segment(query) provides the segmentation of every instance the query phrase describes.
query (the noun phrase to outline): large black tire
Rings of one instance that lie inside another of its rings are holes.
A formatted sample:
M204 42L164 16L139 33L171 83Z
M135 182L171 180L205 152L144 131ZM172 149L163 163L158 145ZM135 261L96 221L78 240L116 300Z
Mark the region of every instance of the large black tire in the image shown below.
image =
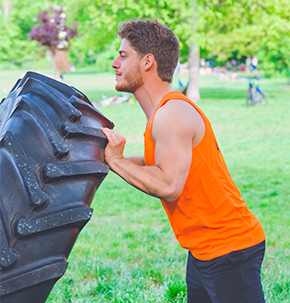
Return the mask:
M113 124L94 108L86 96L74 88L39 74L30 72L17 82L8 95L0 104L0 254L0 303L38 303L45 302L54 284L64 273L67 267L67 259L80 231L89 220L92 214L90 206L96 190L108 172L108 167L104 162L104 149L107 143L106 137L99 128L103 126L113 128Z

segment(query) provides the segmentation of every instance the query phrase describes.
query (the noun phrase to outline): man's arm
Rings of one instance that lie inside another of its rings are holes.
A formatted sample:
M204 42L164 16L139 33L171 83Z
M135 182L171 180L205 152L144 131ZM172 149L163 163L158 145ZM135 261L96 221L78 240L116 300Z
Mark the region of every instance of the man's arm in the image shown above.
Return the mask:
M112 130L104 128L103 130L109 141L105 151L106 160L112 170L133 186L148 194L169 202L175 201L181 194L191 165L192 149L196 132L199 136L199 124L204 122L199 114L191 105L183 101L177 100L171 100L164 106L158 110L155 116L152 132L153 139L155 144L155 166L141 166L123 157L123 152L126 141L121 135Z
M142 156L132 156L130 157L124 157L128 160L134 163L139 166L144 166L145 164L144 157Z

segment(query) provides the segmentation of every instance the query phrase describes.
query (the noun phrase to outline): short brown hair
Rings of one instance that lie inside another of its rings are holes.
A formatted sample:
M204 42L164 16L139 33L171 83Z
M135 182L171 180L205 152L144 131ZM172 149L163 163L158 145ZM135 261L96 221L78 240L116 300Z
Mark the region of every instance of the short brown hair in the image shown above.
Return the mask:
M178 62L179 54L179 42L172 30L156 21L148 20L143 21L139 19L133 19L125 21L119 25L119 30L115 33L122 39L127 39L130 43L133 49L142 57L150 53L154 55L157 63L157 71L158 75L162 80L170 83L172 82L173 74Z

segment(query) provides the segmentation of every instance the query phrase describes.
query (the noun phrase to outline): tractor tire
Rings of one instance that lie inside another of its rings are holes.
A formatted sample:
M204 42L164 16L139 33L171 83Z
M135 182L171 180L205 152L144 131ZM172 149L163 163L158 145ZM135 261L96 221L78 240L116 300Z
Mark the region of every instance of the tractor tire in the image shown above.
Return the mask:
M112 129L114 125L98 111L93 106L84 94L72 87L37 73L27 72L24 77L17 82L8 95L0 104L0 298L0 303L40 303L45 302L56 281L64 274L68 264L67 259L80 231L90 219L93 211L90 206L96 191L108 172L108 167L104 162L104 150L108 140L99 127L107 127Z

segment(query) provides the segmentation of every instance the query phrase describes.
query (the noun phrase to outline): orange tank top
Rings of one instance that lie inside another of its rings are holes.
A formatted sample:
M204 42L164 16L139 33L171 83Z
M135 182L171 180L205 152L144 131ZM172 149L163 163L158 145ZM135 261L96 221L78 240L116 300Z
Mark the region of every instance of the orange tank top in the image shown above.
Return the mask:
M191 252L195 258L202 260L209 260L224 255L233 251L248 248L260 243L266 238L262 227L259 221L247 207L245 202L242 198L239 190L233 181L230 175L221 152L218 145L212 128L208 119L202 111L189 99L179 92L174 91L165 95L157 107L146 127L144 135L144 143L145 149L144 156L146 165L154 165L155 147L152 137L152 127L154 118L158 109L165 104L168 100L175 99L183 100L189 103L199 112L203 119L205 124L205 133L203 138L199 144L192 148L192 160L188 176L182 194L176 201L168 203L168 202L161 200L163 206L167 214L176 237L181 246Z

